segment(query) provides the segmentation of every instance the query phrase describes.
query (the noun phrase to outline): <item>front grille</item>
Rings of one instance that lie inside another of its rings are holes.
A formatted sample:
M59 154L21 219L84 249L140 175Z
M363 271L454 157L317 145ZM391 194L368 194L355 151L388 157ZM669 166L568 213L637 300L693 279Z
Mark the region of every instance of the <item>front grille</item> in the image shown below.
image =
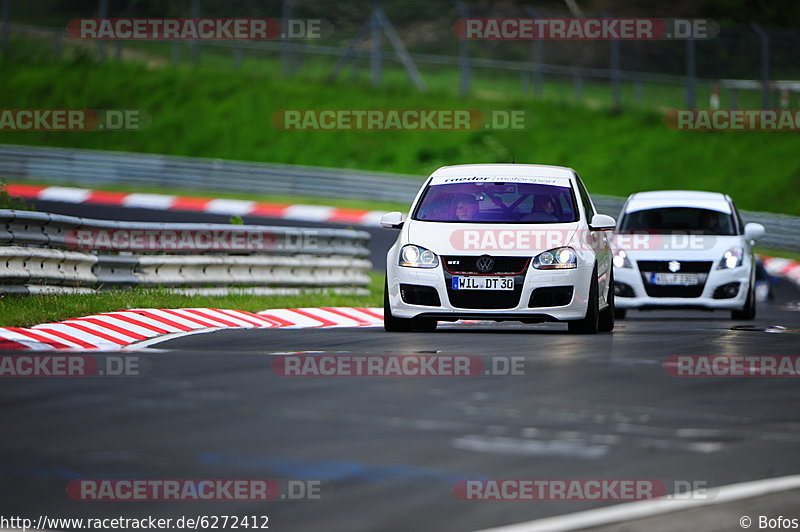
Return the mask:
M440 299L437 290L433 287L420 285L400 284L400 291L402 300L407 304L426 306L433 306L437 307L441 306Z
M712 263L711 261L675 261L680 263L680 267L675 273L709 273ZM669 268L670 261L637 261L640 272L674 273Z
M494 267L491 271L484 273L479 273L476 266L477 261L485 254L476 256L443 256L445 282L450 303L453 307L464 309L508 309L517 307L519 303L527 269L531 257L519 257L491 256L494 262ZM454 275L503 275L514 278L514 290L453 290L452 285L452 279Z
M648 296L653 297L678 298L696 298L701 296L703 291L704 283L696 286L660 286L648 284L645 281L645 288Z
M446 271L452 274L493 275L505 275L524 274L530 261L530 257L490 256L494 261L494 267L491 271L484 273L479 271L476 266L477 260L482 256L443 256L442 259Z
M568 305L572 299L573 291L573 286L560 286L556 287L544 287L535 289L531 294L528 306L532 308L541 307L555 307Z
M673 272L669 266L672 261L637 261L647 295L651 297L680 298L696 298L702 295L707 277L713 263L710 261L679 261L680 268ZM654 285L649 282L649 273L693 273L698 275L699 284L690 286L672 286Z
M457 308L468 309L507 309L514 308L518 305L521 294L522 284L522 276L519 281L515 281L515 288L513 291L507 290L503 291L487 290L456 290L448 289L448 297L452 306Z

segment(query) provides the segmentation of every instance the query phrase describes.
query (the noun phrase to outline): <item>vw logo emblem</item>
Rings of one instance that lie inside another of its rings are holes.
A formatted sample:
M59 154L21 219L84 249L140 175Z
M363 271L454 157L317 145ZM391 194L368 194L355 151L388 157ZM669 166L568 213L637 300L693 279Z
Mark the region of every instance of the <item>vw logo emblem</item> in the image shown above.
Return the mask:
M679 271L681 269L681 265L680 262L673 260L668 263L668 267L670 271L674 273L675 272Z
M495 263L493 259L487 255L479 257L476 263L476 268L479 272L486 273L490 272L494 269Z

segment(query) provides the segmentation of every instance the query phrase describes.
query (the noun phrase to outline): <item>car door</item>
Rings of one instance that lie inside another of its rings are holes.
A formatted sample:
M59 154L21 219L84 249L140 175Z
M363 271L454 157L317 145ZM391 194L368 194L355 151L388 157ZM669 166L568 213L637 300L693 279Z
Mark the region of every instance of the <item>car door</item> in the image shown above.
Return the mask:
M587 241L595 251L598 268L598 286L601 306L605 305L609 291L610 276L612 267L609 237L606 231L590 231ZM586 217L587 228L596 211L586 188L579 176L575 174L576 181L579 189L580 200L583 206Z

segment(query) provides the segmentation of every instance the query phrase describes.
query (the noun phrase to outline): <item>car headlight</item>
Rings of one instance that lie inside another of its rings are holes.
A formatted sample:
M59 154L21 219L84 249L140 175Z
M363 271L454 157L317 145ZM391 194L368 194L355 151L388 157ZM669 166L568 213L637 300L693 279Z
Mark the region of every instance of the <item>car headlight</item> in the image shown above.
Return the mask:
M721 259L717 269L729 269L738 267L742 265L743 261L743 252L742 248L736 247L738 248L732 248L726 251Z
M577 256L575 250L570 247L561 247L546 251L533 258L533 267L536 269L571 269L577 267Z
M632 268L631 262L628 258L627 253L623 250L619 250L614 253L613 262L614 266L618 268Z
M439 260L437 255L430 250L414 245L405 245L401 250L399 261L399 265L408 267L427 268L436 268L439 264Z

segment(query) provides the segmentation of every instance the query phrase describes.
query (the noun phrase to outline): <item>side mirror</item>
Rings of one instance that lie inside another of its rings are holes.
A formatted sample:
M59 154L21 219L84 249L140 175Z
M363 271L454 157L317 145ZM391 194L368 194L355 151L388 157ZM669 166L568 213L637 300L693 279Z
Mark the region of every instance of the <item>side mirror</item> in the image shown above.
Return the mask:
M592 218L589 226L590 230L597 231L610 231L616 229L616 221L611 217L607 215L599 214L595 214Z
M400 229L403 225L405 220L405 216L400 212L391 212L382 216L380 223L381 226L388 229Z
M757 240L763 236L765 232L765 229L763 225L758 223L747 223L744 228L744 233L745 237L749 240Z

